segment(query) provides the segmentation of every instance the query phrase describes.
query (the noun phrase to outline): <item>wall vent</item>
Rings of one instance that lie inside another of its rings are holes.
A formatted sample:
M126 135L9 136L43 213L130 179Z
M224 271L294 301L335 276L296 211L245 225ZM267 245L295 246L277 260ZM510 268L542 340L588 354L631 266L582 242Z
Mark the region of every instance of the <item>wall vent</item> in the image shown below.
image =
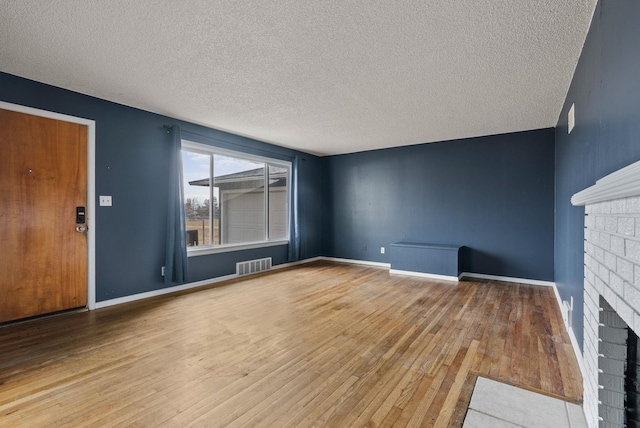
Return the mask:
M575 104L572 104L572 105L568 113L568 134L570 134L574 128L575 124Z
M272 257L266 258L253 260L241 262L236 263L236 273L238 276L242 276L270 270L272 265Z

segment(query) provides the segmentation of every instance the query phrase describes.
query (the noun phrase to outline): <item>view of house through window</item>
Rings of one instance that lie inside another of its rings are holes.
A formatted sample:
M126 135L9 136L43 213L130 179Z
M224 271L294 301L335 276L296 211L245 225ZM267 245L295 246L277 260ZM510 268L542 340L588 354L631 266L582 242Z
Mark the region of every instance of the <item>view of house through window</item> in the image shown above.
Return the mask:
M182 150L187 247L210 247L245 244L288 239L288 187L290 172L290 163L221 150L216 148L183 141Z

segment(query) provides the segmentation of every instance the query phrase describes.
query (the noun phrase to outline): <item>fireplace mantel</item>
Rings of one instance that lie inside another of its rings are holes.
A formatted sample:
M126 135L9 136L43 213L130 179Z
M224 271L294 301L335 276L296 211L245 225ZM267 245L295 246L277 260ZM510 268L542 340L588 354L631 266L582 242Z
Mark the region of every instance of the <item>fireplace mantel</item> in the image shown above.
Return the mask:
M583 206L594 203L619 199L636 196L640 196L640 160L628 166L606 176L596 182L596 184L581 191L573 195L571 199L571 203L576 206Z

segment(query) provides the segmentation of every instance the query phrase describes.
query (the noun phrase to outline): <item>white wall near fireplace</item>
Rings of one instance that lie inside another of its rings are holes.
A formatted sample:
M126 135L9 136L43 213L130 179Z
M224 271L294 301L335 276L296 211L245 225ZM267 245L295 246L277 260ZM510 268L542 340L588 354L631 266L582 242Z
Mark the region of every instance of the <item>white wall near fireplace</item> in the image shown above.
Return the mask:
M583 349L584 409L589 427L598 427L598 335L600 299L601 295L618 314L636 333L640 332L640 161L597 181L595 185L576 194L572 199L573 205L585 205L584 282L584 344Z

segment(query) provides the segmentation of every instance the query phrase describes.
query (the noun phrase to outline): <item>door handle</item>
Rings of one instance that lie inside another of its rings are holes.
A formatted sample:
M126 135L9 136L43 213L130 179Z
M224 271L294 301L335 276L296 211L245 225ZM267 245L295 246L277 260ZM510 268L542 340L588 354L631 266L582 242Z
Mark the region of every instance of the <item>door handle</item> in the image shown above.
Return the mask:
M83 225L77 225L75 229L77 232L82 233L86 231L86 227Z

